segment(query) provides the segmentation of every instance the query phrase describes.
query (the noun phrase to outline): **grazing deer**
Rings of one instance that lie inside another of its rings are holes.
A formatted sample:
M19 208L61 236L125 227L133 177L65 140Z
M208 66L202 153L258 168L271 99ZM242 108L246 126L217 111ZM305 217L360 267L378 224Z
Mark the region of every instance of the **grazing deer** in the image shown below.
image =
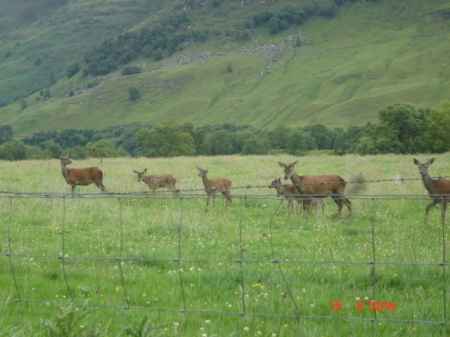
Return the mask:
M147 184L150 189L154 192L159 188L166 187L173 192L174 196L180 192L176 187L178 180L177 176L171 174L155 175L146 175L147 169L145 168L144 172L139 172L135 170L132 171L137 174L138 182L142 181Z
M321 208L322 213L324 212L325 204L324 200L321 197L320 199L308 200L303 196L300 195L294 185L283 185L280 178L273 180L269 186L269 188L275 188L278 196L283 196L288 199L288 208L293 208L293 200L295 200L299 203L302 202L302 209L305 213L309 208L311 201L315 203L317 208Z
M445 219L447 203L450 197L450 180L443 179L439 179L435 180L431 178L428 172L428 168L434 161L434 157L426 163L421 163L416 159L414 159L414 164L417 165L422 178L423 183L433 201L426 207L425 214L425 221L427 224L428 214L429 210L437 204L442 202L442 218Z
M226 199L226 205L231 207L232 201L231 192L230 190L232 183L228 178L208 179L207 176L208 170L203 170L205 169L198 168L199 173L198 176L201 177L207 194L207 203L205 211L206 212L208 208L209 202L211 195L213 198L213 205L215 205L215 198L217 193L220 192L223 194Z
M72 193L74 193L77 185L86 186L95 183L97 187L101 189L102 193L108 192L106 188L102 182L105 175L105 170L101 168L97 167L77 168L68 169L66 165L72 164L72 160L69 158L70 154L64 155L60 154L60 158L61 164L62 174L68 184L72 186Z
M297 161L288 165L281 163L278 164L284 168L284 177L286 180L290 178L297 190L299 194L315 198L324 198L329 196L337 204L338 210L338 215L340 215L344 203L347 207L349 212L350 219L352 215L352 206L350 201L345 196L346 181L341 176L335 175L300 176L294 172L294 166L296 165Z

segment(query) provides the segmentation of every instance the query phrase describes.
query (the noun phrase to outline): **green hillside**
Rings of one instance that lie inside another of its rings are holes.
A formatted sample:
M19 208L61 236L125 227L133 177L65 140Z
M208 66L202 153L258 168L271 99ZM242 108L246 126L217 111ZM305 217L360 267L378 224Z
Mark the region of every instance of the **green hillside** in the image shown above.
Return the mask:
M133 27L136 23L146 19L150 16L163 8L174 0L159 0L155 1L137 0L122 1L118 0L103 0L94 2L87 0L70 1L66 0L22 0L18 1L0 0L0 106L25 97L35 92L48 87L64 76L67 68L71 63L82 61L85 51L106 38L115 36Z
M408 102L427 107L438 106L441 102L450 98L450 56L449 1L391 0L351 3L341 6L333 18L315 17L302 24L274 34L267 33L267 27L246 27L246 23L256 13L266 10L275 11L284 5L298 2L283 0L263 5L259 2L223 1L214 6L185 7L187 1L174 3L149 20L140 21L135 30L154 23L155 19L186 11L191 21L184 26L184 30L208 30L209 36L205 42L184 45L182 49L159 61L143 57L131 62L143 70L139 74L122 76L120 70L104 76L83 77L81 72L70 79L60 80L50 88L53 97L46 99L38 92L27 98L25 110L19 101L0 109L0 124L12 124L16 134L27 134L39 131L100 127L138 121L154 123L170 118L192 123L196 126L224 123L243 124L270 128L277 125L302 126L317 123L333 126L361 125L377 119L377 112L389 103ZM137 88L141 98L135 102L129 99L128 88ZM237 38L239 32L247 32L244 38Z

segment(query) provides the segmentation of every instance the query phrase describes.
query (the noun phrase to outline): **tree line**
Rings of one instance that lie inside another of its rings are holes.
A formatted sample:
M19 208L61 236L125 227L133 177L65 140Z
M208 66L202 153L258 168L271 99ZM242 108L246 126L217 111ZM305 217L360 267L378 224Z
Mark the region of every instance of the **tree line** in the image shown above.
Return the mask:
M203 155L207 156L240 154L245 155L259 155L285 153L300 156L315 150L327 150L331 154L342 155L348 153L364 155L387 154L443 153L450 150L450 101L444 101L440 107L430 108L417 107L407 103L397 103L389 105L379 111L377 123L368 123L363 126L350 126L346 129L340 128L332 128L319 124L304 127L294 128L280 124L272 129L258 129L248 125L238 126L230 123L197 127L189 123L181 124L174 120L167 120L155 125L142 123L118 125L100 129L68 129L61 131L39 132L20 140L13 139L13 128L8 125L0 126L0 159L13 160L58 158L61 152L69 152L73 158L80 159L88 157L97 157L101 158L130 156L159 157L194 156Z

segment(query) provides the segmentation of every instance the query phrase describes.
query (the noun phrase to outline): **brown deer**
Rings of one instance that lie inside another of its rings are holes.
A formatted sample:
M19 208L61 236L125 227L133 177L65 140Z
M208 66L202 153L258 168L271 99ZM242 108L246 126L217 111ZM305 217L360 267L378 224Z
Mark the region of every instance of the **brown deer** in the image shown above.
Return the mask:
M304 198L306 197L300 195L294 185L283 185L280 178L273 180L269 186L269 188L275 188L278 196L283 196L288 199L288 207L290 210L293 206L293 201L296 200L300 204L301 202L303 212L306 213L309 208L311 201ZM317 209L321 208L322 214L325 208L325 201L321 198L312 200L316 205Z
M348 207L349 215L350 219L352 215L352 206L350 201L345 196L346 181L341 176L335 175L300 176L294 172L294 168L297 162L296 160L295 162L288 165L281 163L278 164L284 168L284 177L286 180L290 178L299 193L308 197L319 198L331 197L333 201L337 204L339 216L341 212L344 203Z
M198 168L199 173L198 176L201 177L207 194L207 203L205 211L206 212L208 208L210 198L212 195L213 201L213 205L215 205L215 198L217 193L220 192L223 194L226 199L226 205L231 207L232 201L231 193L230 189L233 183L227 178L208 179L207 176L208 170Z
M77 185L86 186L95 183L97 187L101 189L102 193L108 192L102 181L105 175L105 170L101 168L97 167L77 168L68 169L66 165L72 164L72 160L69 158L70 154L64 155L60 154L60 158L61 164L62 174L66 181L72 188L72 193L74 193Z
M180 192L176 187L178 180L177 176L171 174L155 175L146 175L147 171L147 167L143 172L141 172L134 170L132 171L137 174L138 182L142 181L147 184L150 189L154 192L160 188L166 187L173 192L174 196Z
M426 163L421 163L416 159L414 159L414 164L417 165L422 178L423 183L433 201L426 207L425 212L425 221L427 224L428 214L429 210L437 204L442 203L442 218L445 219L447 203L448 203L450 196L450 180L443 179L439 179L435 180L431 178L428 172L428 168L434 161L434 157Z

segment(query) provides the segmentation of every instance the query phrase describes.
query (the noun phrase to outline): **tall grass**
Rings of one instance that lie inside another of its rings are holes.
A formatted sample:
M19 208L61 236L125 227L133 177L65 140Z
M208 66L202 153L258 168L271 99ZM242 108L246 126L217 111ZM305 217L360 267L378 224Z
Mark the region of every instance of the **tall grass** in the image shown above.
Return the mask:
M407 179L420 177L411 156L342 157L312 156L299 158L281 156L183 157L168 159L94 159L75 161L73 168L97 165L106 169L105 185L112 194L100 195L94 185L76 188L79 194L72 197L61 174L59 160L12 162L0 162L0 183L0 335L105 336L134 335L161 336L359 336L373 333L378 336L443 336L447 327L438 324L447 320L444 309L448 311L445 275L443 242L447 237L447 229L443 229L438 208L431 210L428 226L424 224L424 207L430 202L421 181ZM335 204L327 199L325 214L312 212L308 217L287 209L287 204L266 187L274 178L283 175L278 162L291 162L298 159L297 174L339 174L351 182L352 174L361 173L368 182L362 195L348 195L353 204L354 216L350 220L345 212L337 219ZM206 196L196 166L208 168L209 178L228 177L233 181L233 206L228 210L222 197L205 212ZM133 169L141 170L146 167L152 173L172 173L179 177L180 198L173 198L171 193L152 195L145 184L137 182ZM396 302L396 311L384 311L356 310L357 299ZM449 154L437 156L430 174L445 176ZM342 311L332 311L331 301L342 301Z

